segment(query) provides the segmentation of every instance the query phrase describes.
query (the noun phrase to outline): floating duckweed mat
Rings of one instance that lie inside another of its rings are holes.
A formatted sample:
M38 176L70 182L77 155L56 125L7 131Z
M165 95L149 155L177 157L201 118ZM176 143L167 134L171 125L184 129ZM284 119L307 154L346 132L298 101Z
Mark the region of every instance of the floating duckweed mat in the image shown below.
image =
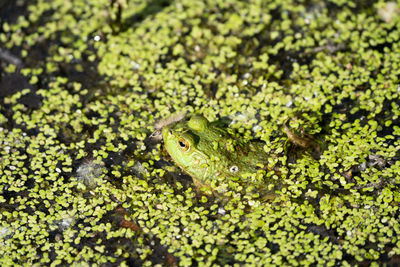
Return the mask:
M1 3L0 11L0 265L146 266L235 265L306 265L338 266L399 264L400 260L400 126L400 1L257 1L206 1L156 0L142 1L76 0L28 1L20 0ZM289 144L281 126L288 120L293 131L309 133L325 145L320 159L314 159L306 149L297 160L290 161L284 156L265 161L282 166L280 180L284 186L274 201L264 201L260 195L244 186L233 186L224 194L212 196L198 190L193 183L165 154L155 126L167 123L171 114L202 114L211 121L227 117L231 121L230 128L241 138L263 140L265 152L302 149Z

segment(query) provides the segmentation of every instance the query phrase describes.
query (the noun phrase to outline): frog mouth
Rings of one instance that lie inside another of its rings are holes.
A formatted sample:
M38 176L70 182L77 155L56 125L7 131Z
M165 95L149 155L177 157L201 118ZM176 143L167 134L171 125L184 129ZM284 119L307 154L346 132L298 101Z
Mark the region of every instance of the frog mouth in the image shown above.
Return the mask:
M202 173L202 180L204 181L210 174L210 166L207 162L207 156L204 154L198 151L197 151L192 154L191 161L192 163L190 167L194 173L198 173L196 174Z

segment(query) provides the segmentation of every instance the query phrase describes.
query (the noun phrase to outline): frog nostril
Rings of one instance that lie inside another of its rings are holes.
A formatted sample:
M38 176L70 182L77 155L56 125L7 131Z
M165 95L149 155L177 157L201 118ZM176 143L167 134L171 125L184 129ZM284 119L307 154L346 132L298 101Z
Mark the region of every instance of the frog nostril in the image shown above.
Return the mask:
M162 134L164 138L166 138L172 134L171 130L167 127L164 127L162 130Z

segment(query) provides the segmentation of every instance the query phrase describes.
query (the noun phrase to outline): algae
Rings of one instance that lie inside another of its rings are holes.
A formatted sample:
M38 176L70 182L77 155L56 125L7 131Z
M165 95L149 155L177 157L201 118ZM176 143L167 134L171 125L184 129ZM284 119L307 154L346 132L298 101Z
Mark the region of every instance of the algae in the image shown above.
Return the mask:
M1 266L28 265L174 265L302 265L397 265L400 257L400 160L400 41L400 2L370 1L221 1L156 1L113 0L29 1L18 0L0 4L0 257ZM213 198L196 191L191 179L163 155L161 143L150 137L170 114L202 113L210 120L229 118L232 122L231 128L244 138L264 140L266 152L285 149L282 145L287 139L282 130L283 122L297 117L291 126L304 129L327 144L320 159L316 160L306 153L293 164L284 157L265 159L272 164L287 164L279 178L285 185L274 203L265 202L251 188L235 187L222 198Z

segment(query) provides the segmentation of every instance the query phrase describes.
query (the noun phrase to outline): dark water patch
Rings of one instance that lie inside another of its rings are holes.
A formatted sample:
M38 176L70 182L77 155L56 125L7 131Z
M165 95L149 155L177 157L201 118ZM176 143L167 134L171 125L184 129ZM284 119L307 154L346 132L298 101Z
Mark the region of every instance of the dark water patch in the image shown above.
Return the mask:
M3 101L4 97L10 96L24 89L30 89L31 93L27 95L22 97L21 102L27 106L31 108L37 108L39 103L40 98L35 93L37 88L29 83L29 78L23 75L19 72L7 73L3 73L0 77L0 101Z
M5 21L12 24L16 23L19 16L28 14L27 10L27 6L37 1L25 0L0 0L0 14L1 22ZM1 28L0 26L0 30L1 32Z
M121 9L117 11L116 20L111 22L113 30L115 34L121 32L123 32L131 28L140 23L147 18L155 15L160 12L167 7L171 5L175 1L171 0L150 0L143 9L139 12L121 22L121 15L117 15L124 11L118 6L117 9ZM110 2L116 2L115 0Z

